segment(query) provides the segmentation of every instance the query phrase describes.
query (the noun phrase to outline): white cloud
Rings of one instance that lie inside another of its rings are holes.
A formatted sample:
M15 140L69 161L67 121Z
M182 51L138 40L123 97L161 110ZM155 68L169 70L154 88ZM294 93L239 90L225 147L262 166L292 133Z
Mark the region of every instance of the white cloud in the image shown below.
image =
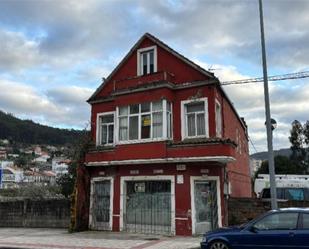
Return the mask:
M40 63L41 61L39 57L39 45L37 41L29 39L21 32L13 32L1 29L0 30L0 71L11 70L19 70L31 67L35 65Z
M49 91L50 96L55 96L48 98L49 95L42 94L36 91L31 87L22 83L5 80L0 80L0 105L3 111L10 112L20 117L33 119L35 121L50 125L61 127L62 126L78 128L84 128L86 122L88 122L90 114L90 110L89 106L85 101L91 91L90 89L77 87L54 89Z
M72 86L68 87L61 87L53 89L48 90L47 93L47 97L58 104L59 105L84 105L89 98L93 92L93 89L85 88L75 86Z

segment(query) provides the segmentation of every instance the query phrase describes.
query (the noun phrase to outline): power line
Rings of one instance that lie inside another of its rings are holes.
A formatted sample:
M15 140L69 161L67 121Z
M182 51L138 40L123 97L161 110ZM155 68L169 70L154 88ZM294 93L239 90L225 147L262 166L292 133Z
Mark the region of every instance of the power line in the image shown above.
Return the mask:
M304 78L308 78L309 76L309 71L305 71L301 72L293 73L278 75L270 76L268 77L268 81L276 81L291 80ZM228 81L221 82L221 85L227 85L242 84L255 83L262 82L264 81L263 77L259 77L257 78L252 78L244 79L240 80Z
M255 152L255 153L259 153L258 152L254 144L253 145L253 140L252 142L251 137L248 136L248 138Z

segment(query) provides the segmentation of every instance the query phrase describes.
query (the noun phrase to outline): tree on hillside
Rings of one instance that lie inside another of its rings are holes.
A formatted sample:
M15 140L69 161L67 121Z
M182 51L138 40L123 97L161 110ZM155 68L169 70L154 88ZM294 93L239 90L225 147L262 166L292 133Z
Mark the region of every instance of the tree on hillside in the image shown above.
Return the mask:
M308 121L303 125L297 120L296 120L292 122L292 127L290 131L290 136L289 138L291 145L292 154L290 158L293 162L294 164L298 164L300 168L304 168L306 172L307 170L308 172L309 160L308 161L309 153L309 147L308 149L309 141L309 121Z
M309 145L309 120L304 124L303 128L304 142L307 148L308 151Z
M293 120L292 125L290 132L289 140L291 144L291 149L292 153L290 157L283 156L279 155L274 157L275 165L275 174L308 174L309 170L309 120L303 126L299 120ZM268 167L268 161L264 161L261 166L256 172L255 177L259 174L269 174Z
M301 123L297 120L294 120L292 123L292 127L290 131L290 135L289 140L290 140L292 153L291 158L292 160L297 162L302 160L304 156L304 152L303 143L304 139L303 138L303 127Z
M297 164L287 157L285 156L278 155L274 157L275 166L275 170L276 174L304 174L306 169L305 168L303 165ZM263 162L260 168L257 170L256 175L256 176L259 174L269 174L268 165L268 161L263 161Z

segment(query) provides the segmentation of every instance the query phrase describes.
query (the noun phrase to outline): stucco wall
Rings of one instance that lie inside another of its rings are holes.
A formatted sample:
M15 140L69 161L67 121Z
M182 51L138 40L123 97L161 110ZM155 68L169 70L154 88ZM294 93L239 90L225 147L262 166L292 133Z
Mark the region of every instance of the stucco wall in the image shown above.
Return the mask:
M70 201L67 199L52 199L36 200L9 198L11 199L0 199L0 227L31 227L60 228L66 228L69 226L70 216Z

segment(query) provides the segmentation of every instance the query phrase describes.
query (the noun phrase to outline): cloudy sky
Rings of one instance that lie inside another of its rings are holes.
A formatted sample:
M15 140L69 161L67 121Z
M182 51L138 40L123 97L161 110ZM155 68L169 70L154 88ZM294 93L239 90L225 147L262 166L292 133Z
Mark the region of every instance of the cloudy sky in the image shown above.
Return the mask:
M74 128L83 128L88 124L90 109L85 101L99 85L102 77L106 77L139 38L146 32L150 32L179 52L207 69L211 69L223 81L262 76L259 25L258 0L185 0L181 1L171 0L143 1L81 0L34 0L0 0L0 109L14 114L18 117L32 119L37 122L57 127ZM268 59L268 75L274 75L309 70L309 0L269 0L264 2L264 17ZM291 122L296 119L303 122L309 119L309 111L307 105L309 97L308 79L270 83L271 113L278 123L278 128L274 133L274 149L289 147L288 137ZM257 151L266 150L266 141L263 84L256 84L226 86L225 89L241 116L245 117L249 128L249 135ZM256 152L251 145L251 153Z

